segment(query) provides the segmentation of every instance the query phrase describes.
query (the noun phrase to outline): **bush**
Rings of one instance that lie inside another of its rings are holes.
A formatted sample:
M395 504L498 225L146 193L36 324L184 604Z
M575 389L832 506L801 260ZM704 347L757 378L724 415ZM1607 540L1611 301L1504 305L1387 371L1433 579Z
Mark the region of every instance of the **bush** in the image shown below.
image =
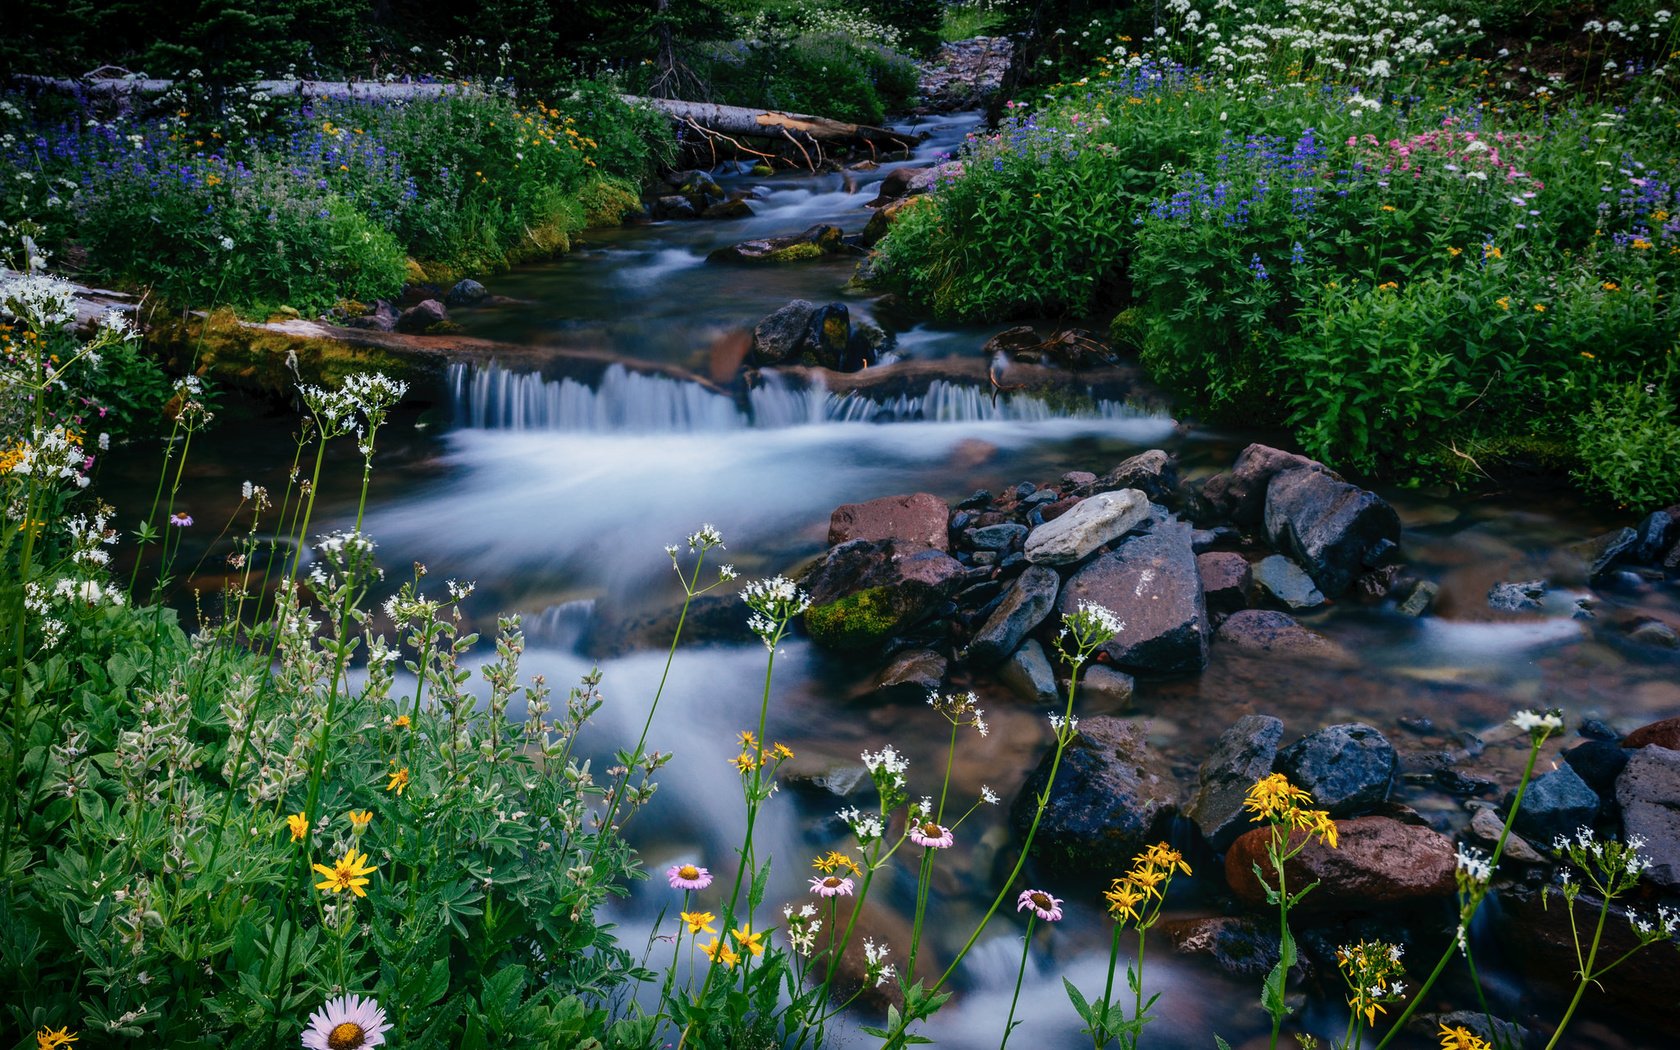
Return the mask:
M1680 501L1680 417L1677 413L1672 360L1668 380L1662 383L1631 382L1620 385L1576 417L1576 452L1581 464L1575 476L1585 487L1622 505L1640 511L1656 509Z

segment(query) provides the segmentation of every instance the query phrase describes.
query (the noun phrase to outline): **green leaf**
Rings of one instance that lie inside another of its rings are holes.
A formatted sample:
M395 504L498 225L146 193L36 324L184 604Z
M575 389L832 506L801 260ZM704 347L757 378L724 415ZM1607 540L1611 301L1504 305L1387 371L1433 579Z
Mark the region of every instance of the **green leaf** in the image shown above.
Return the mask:
M1091 1006L1071 980L1064 976L1062 980L1067 994L1074 1008L1080 1017L1089 1025L1094 1025Z

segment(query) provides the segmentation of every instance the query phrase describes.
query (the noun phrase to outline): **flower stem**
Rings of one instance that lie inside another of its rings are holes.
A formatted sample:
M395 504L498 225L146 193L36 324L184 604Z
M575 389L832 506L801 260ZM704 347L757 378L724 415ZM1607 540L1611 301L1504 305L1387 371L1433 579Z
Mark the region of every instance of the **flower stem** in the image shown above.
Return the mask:
M1036 914L1030 914L1023 944L1023 949L1005 1028L999 1050L1004 1050L1015 1023L1014 1016L1023 980L1036 919Z

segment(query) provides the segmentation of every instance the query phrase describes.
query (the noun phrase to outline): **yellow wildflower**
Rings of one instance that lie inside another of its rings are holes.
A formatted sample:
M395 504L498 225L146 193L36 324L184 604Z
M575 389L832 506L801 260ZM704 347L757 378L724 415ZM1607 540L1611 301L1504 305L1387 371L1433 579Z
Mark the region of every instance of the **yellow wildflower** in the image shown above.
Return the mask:
M714 939L711 943L700 945L701 949L713 963L721 962L728 967L732 968L739 960L740 956L724 942Z
M763 941L766 935L762 932L753 933L749 924L731 932L731 935L743 950L749 952L755 957L762 956L764 949Z
M1541 313L1546 312L1547 307L1543 304L1537 303L1533 305L1534 312Z
M366 864L367 855L351 849L331 867L320 864L313 864L312 869L326 877L316 885L318 889L335 893L348 890L358 897L366 897L364 887L369 881L365 876L377 869Z
M681 912L680 915L683 922L687 924L688 932L692 935L697 935L701 933L716 933L715 928L709 924L715 920L715 914L708 912Z
M392 723L393 728L406 728L410 726L411 722L410 716L405 714L397 717Z
M406 767L388 773L389 781L386 788L388 792L393 791L400 796L409 784L409 771Z
M371 810L353 810L348 812L348 818L351 823L353 833L359 835L365 832L371 821L373 814Z
M833 874L842 869L847 870L853 876L861 875L861 868L857 862L847 854L837 851L830 851L826 856L815 858L813 862L813 868L825 874Z
M1494 302L1503 310L1509 310L1510 306L1510 301L1509 297L1501 297Z
M1146 901L1148 895L1126 880L1115 879L1109 890L1104 893L1110 915L1116 922L1123 922L1128 917L1134 921L1141 920L1137 907Z
M1605 291L1614 292L1619 290L1619 285L1613 281L1606 281L1601 284L1601 286Z
M1274 773L1261 779L1250 789L1244 802L1244 807L1261 819L1270 821L1288 818L1289 814L1303 804L1310 805L1312 800L1307 792L1292 785L1284 774Z
M55 1050L78 1040L78 1036L69 1032L67 1027L54 1031L47 1027L43 1027L36 1033L37 1045L37 1050Z
M1462 250L1456 247L1448 247L1448 252L1451 257L1456 257L1462 254Z
M1490 1044L1461 1026L1449 1026L1443 1023L1440 1030L1441 1050L1491 1050Z
M295 842L303 840L307 835L310 823L304 813L298 812L287 817L287 823L291 833L291 841Z

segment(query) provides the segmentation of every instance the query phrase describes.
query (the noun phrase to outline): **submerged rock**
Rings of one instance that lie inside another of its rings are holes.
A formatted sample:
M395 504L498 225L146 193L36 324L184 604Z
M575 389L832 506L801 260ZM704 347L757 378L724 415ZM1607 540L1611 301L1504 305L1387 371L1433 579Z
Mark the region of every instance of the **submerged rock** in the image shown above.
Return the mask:
M428 299L401 312L395 326L397 331L408 333L424 333L448 321L448 314L444 304L435 299Z
M873 679L872 690L878 693L900 694L920 696L940 689L948 669L948 661L942 654L931 650L917 649L898 654Z
M1300 610L1316 608L1324 603L1325 595L1318 589L1313 580L1301 567L1283 555L1273 554L1263 559L1252 569L1254 579L1264 594L1290 610Z
M1110 608L1124 623L1124 629L1099 651L1108 662L1128 670L1164 674L1195 672L1206 667L1208 650L1208 619L1188 524L1171 518L1157 521L1150 531L1125 538L1110 552L1098 555L1071 576L1062 590L1061 609L1064 615L1072 614L1083 600Z
M1146 846L1164 836L1177 807L1177 792L1166 764L1151 750L1140 727L1112 717L1096 716L1081 720L1078 735L1067 748L1033 845L1033 854L1047 865L1108 874L1124 869ZM1027 779L1012 806L1011 816L1018 833L1024 833L1031 821L1038 796L1046 790L1052 753L1048 753Z
M877 360L877 346L866 327L852 325L849 309L844 303L815 304L807 300L796 299L763 318L754 326L748 360L758 367L803 364L844 372L856 371Z
M1185 811L1214 852L1224 852L1238 836L1255 825L1243 807L1249 789L1260 779L1271 773L1284 726L1280 718L1251 714L1240 719L1223 733L1199 768L1197 791Z
M1202 486L1200 496L1212 514L1245 525L1259 525L1262 520L1267 490L1273 478L1282 472L1301 469L1317 471L1339 480L1339 476L1315 460L1256 443L1248 446L1238 457L1230 471L1210 477Z
M1530 611L1542 608L1544 595L1547 589L1546 583L1542 578L1528 581L1495 583L1490 589L1487 596L1488 606L1496 611L1511 612Z
M1245 609L1231 614L1220 626L1215 635L1217 643L1250 652L1316 658L1338 664L1352 665L1355 659L1341 646L1320 634L1301 625L1286 613L1274 610Z
M1078 695L1081 701L1088 706L1096 704L1118 706L1128 703L1135 692L1135 682L1132 676L1101 664L1088 664L1083 668L1079 678Z
M1376 567L1398 550L1401 523L1394 509L1375 494L1339 480L1317 469L1298 469L1277 474L1266 488L1264 523L1268 537L1276 549L1296 560L1328 598L1340 597L1366 569Z
M460 280L447 293L444 300L445 306L454 307L477 305L489 299L490 294L483 284L469 278Z
M747 264L783 263L815 259L843 250L843 232L837 225L816 225L797 235L746 241L716 249L707 256L709 262Z
M1149 516L1149 503L1143 492L1136 489L1126 489L1115 492L1102 492L1082 501L1054 519L1036 527L1026 539L1024 550L1028 562L1045 565L1064 565L1075 564L1137 526Z

